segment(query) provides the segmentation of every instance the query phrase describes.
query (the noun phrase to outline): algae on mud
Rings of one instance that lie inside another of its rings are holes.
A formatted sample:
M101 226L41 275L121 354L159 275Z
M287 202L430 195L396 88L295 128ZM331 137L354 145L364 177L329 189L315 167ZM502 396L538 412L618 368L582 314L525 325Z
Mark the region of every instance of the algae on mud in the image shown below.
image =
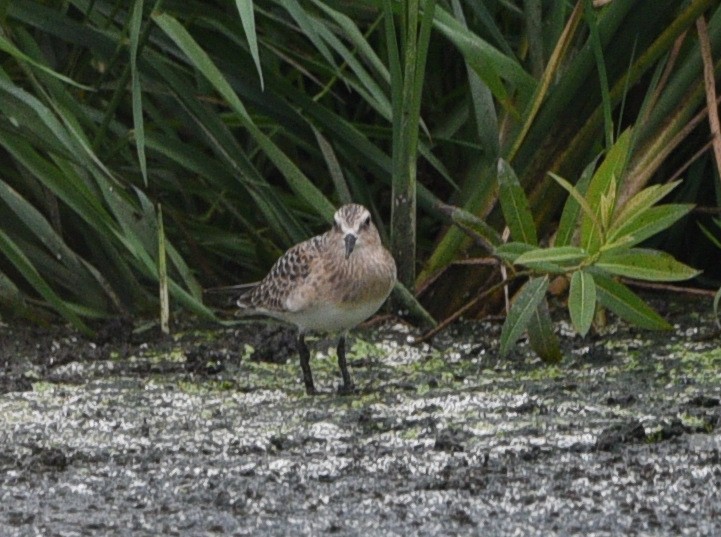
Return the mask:
M396 323L357 333L348 358L361 393L351 397L337 396L335 357L330 340L316 339L314 371L324 396L305 397L292 352L272 364L263 344L282 349L284 332L276 326L242 325L234 329L192 328L171 339L132 336L94 344L58 328L49 331L3 326L0 419L0 522L4 535L191 534L267 535L309 534L430 535L567 535L652 534L711 535L720 533L721 461L721 376L717 339L701 340L696 336L713 331L712 317L687 316L682 306L668 312L675 331L655 334L612 324L603 335L581 340L560 329L566 357L559 366L545 367L521 344L509 359L497 358L497 324L463 323L436 337L433 345L410 346L411 328Z

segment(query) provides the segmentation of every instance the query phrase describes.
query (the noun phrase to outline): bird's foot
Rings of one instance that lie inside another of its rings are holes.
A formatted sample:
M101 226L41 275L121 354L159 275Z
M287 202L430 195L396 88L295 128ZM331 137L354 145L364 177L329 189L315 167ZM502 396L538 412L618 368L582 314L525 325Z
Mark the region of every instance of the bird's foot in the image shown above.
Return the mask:
M337 391L339 395L350 395L357 394L358 390L352 382L348 384L343 384L338 387Z

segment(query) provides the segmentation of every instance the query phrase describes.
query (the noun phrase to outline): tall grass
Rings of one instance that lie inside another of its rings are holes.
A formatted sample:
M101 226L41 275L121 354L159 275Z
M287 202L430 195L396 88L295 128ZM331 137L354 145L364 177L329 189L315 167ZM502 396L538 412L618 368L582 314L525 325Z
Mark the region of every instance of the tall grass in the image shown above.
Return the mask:
M589 3L437 1L346 0L162 1L72 0L59 4L28 0L2 3L0 17L0 312L42 320L54 311L89 333L94 318L159 311L159 274L167 273L171 304L212 319L213 313L201 303L201 287L256 280L285 248L326 227L335 206L353 199L368 206L397 259L406 286L426 286L455 260L477 252L473 242L445 219L445 204L457 205L501 230L495 179L498 156L509 161L528 195L541 237L549 235L565 195L546 178L549 170L574 178L623 125L637 124L630 171L619 187L627 198L641 189L668 160L683 161L705 143L702 126L684 130L704 106L703 69L693 23L706 14L712 55L719 58L721 14L717 0L643 2L619 1L589 13ZM470 290L484 283L481 271L448 273L438 283L433 309L439 316L456 308ZM166 271L160 269L158 206L162 204Z

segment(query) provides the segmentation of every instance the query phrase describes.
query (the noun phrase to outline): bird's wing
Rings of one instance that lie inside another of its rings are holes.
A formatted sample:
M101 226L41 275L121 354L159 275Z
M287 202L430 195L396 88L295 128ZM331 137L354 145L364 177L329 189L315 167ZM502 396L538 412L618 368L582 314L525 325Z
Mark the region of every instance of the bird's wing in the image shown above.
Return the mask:
M289 299L296 296L303 288L317 263L319 249L321 245L321 235L293 246L278 259L271 269L266 277L244 296L240 299L239 304L245 304L249 307L259 311L271 312L298 311L303 309L297 300L291 300L289 305Z

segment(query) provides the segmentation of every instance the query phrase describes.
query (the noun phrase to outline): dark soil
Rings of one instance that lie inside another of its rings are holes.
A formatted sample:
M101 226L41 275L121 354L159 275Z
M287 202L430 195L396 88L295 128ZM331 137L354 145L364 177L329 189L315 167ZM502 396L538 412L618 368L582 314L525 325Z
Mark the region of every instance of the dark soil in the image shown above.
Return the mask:
M321 396L305 396L291 331L278 325L244 324L231 328L186 325L167 338L153 330L135 331L130 323L118 321L104 327L99 338L91 342L62 327L47 329L0 325L0 535L562 535L720 535L721 531L721 354L709 304L696 301L663 307L674 332L650 333L612 324L601 334L582 340L558 321L565 357L560 365L543 366L522 343L509 359L497 356L498 324L463 323L436 337L433 345L410 345L414 330L395 322L356 332L349 341L348 359L359 393L340 397L333 338L311 340L313 370Z

